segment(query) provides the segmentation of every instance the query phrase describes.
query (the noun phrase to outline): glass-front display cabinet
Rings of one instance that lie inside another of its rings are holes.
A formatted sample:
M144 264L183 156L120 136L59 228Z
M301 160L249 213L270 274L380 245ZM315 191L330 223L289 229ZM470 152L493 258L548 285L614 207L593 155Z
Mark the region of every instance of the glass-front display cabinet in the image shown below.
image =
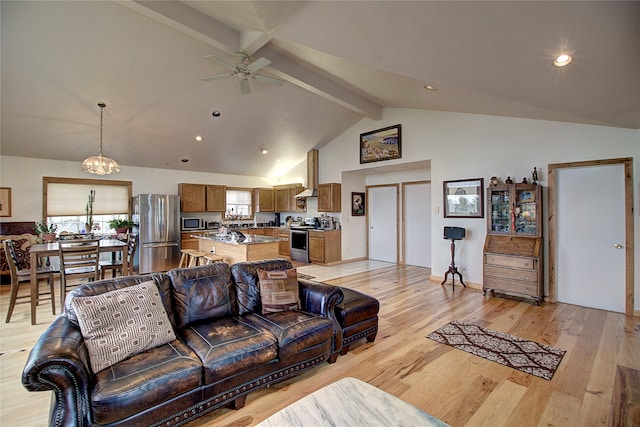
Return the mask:
M541 206L541 186L526 184L500 184L488 188L487 234L510 235L515 235L537 237L541 236L541 219L542 215Z
M498 184L487 189L487 233L483 253L483 293L492 292L514 294L531 298L539 305L544 299L544 281L542 227L542 186L526 184Z

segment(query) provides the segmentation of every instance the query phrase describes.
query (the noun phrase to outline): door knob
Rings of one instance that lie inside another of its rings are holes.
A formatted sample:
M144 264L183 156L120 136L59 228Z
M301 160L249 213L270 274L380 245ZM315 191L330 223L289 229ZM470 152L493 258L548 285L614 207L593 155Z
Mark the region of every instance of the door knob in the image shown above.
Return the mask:
M613 245L614 247L614 248L618 249L622 249L623 246L620 244L617 243Z

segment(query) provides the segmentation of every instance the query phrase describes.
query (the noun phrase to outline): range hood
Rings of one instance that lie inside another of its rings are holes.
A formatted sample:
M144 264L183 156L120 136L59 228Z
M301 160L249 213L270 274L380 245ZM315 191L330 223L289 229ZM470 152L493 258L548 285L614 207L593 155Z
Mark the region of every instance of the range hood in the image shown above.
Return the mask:
M307 189L300 193L295 196L295 198L300 198L317 197L318 168L318 151L315 149L313 149L308 152L307 157Z
M317 189L307 189L302 192L296 195L295 198L300 198L317 197Z

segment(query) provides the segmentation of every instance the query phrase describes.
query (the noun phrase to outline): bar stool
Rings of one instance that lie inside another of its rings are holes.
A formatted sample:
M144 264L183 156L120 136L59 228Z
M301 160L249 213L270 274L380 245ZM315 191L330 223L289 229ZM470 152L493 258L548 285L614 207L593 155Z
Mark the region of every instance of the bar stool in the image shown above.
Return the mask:
M178 267L179 268L187 267L189 264L190 257L193 252L197 252L197 250L193 249L182 249L181 252L181 256Z
M178 268L189 267L193 267L199 265L203 265L204 261L202 260L206 253L193 249L181 249L181 258L179 262Z
M198 251L194 251L189 254L189 262L187 266L192 267L200 265L204 265L204 261L203 259L206 254L205 252Z
M214 254L212 253L208 253L204 255L205 261L204 261L206 266L212 263L219 262L223 262L223 256Z

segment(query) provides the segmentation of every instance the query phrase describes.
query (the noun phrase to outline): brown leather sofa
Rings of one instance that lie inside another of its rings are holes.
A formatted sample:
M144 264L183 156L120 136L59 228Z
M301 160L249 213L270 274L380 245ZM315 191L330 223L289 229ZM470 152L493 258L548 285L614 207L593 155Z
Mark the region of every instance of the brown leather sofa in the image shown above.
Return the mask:
M70 293L65 303L65 313L56 319L40 338L31 352L23 373L23 385L30 391L54 391L49 425L54 426L111 426L152 425L173 426L185 424L217 408L227 405L239 408L244 405L247 394L303 372L329 359L335 360L342 344L342 332L335 316L335 306L344 298L340 288L321 283L299 280L301 310L262 314L257 274L257 269L276 270L292 268L292 264L284 259L234 264L216 263L205 266L172 270L168 272L103 280L77 288ZM94 375L71 299L75 296L93 296L150 280L157 284L161 299L177 337L174 341L132 356ZM199 301L195 308L188 301Z

